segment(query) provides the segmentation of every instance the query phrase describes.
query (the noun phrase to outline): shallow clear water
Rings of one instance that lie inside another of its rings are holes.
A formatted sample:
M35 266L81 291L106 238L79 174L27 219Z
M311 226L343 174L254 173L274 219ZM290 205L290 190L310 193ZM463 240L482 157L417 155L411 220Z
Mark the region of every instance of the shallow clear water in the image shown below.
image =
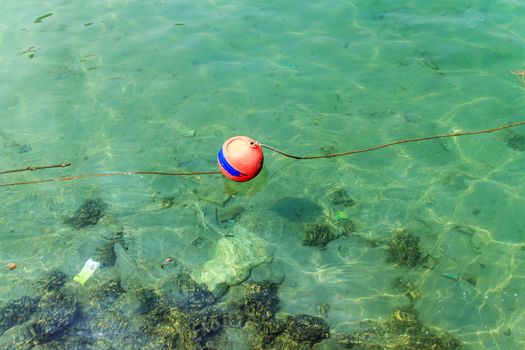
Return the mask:
M217 171L216 154L224 140L234 135L246 135L293 154L322 154L364 148L402 139L484 129L523 120L525 84L510 71L525 69L525 5L518 1L473 1L459 6L456 1L428 2L360 1L151 1L35 2L26 0L0 3L0 170L69 162L71 167L0 175L0 183L119 171ZM525 126L490 134L413 143L336 159L295 161L266 150L263 172L250 183L236 184L216 175L188 177L152 176L108 177L0 188L0 307L25 295L39 295L34 286L47 271L61 270L67 277L65 289L79 300L82 312L89 315L97 298L92 294L107 281L118 278L124 290L112 307L122 318L134 321L120 333L139 330L147 315L139 312L137 290L152 288L158 290L183 270L197 280L207 282L220 272L206 269L242 265L245 272L265 260L247 280L267 275L278 280L279 314L306 314L324 317L333 335L319 347L337 348L336 336L357 331L365 320L386 321L399 306L413 305L425 325L460 339L464 349L522 349L525 336L524 280ZM427 263L405 268L387 260L389 242L402 229L418 237ZM116 265L101 267L82 287L72 279L89 259L121 231ZM108 208L97 224L74 228L66 222L87 199L101 198ZM328 224L336 233L352 225L353 231L329 242L325 249L302 244L305 230L313 224ZM248 348L244 337L226 332L214 338L218 348ZM234 303L246 282L241 276L216 304ZM64 343L76 334L74 320L47 340ZM392 285L402 275L420 294L413 299ZM27 320L5 330L1 345L17 343L13 335L32 321ZM216 251L232 237L233 257ZM100 347L111 336L87 332ZM160 264L169 256L176 260L161 269ZM333 200L346 191L347 203ZM248 263L236 261L235 255L245 255ZM14 271L4 267L8 262L17 262ZM350 221L335 219L344 211Z

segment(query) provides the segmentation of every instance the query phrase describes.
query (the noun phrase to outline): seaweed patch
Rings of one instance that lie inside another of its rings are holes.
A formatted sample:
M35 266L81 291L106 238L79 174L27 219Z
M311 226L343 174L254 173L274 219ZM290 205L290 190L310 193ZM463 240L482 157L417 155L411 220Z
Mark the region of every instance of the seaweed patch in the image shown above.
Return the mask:
M508 147L516 151L523 152L525 151L525 137L524 135L516 134L512 134L506 138L506 142Z
M417 312L411 307L402 307L395 310L387 321L382 323L370 321L366 323L366 328L351 334L343 334L339 335L337 341L340 346L347 349L362 350L390 349L395 350L453 350L460 349L462 344L458 339L445 332L437 331L426 326L419 321Z
M156 339L156 344L160 345L162 349L198 349L207 348L206 345L211 338L219 334L223 328L223 318L220 311L212 307L199 310L184 311L174 307L156 307L148 316L145 325L144 330Z
M423 259L423 255L419 243L419 237L416 236L405 231L399 231L389 243L387 253L389 262L392 262L401 266L415 267L421 263Z
M77 230L88 226L92 226L97 224L101 218L105 215L108 206L100 197L95 199L89 199L85 200L72 216L64 220L64 223L68 224Z
M326 248L326 245L331 241L338 237L334 234L329 226L324 224L316 224L314 225L308 225L304 233L303 242L302 240L303 245L320 247L322 249Z

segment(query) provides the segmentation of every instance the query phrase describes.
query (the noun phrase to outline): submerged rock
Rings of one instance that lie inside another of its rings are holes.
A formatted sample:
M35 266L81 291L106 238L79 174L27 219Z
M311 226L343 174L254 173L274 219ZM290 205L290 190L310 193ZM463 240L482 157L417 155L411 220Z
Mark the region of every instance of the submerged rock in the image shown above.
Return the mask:
M272 261L269 263L264 263L253 268L250 274L250 281L255 282L270 282L274 284L279 285L284 281L285 277L285 273L282 264L277 261Z
M136 295L136 299L140 302L140 306L137 310L137 314L145 314L150 312L153 308L157 306L160 302L161 296L153 289L148 287L146 288L142 288L135 291Z
M417 311L411 307L403 307L395 310L389 320L382 323L376 322L369 322L369 327L351 334L339 334L337 342L341 347L351 349L373 350L386 348L396 350L453 350L460 349L462 345L461 341L444 332L426 326L419 321Z
M258 322L268 320L274 317L278 309L279 300L277 296L277 285L269 282L251 282L246 284L245 289L245 302L242 308L244 315L248 320Z
M4 306L0 310L0 336L8 329L14 326L22 323L28 320L35 311L36 311L38 302L38 298L33 298L28 296L24 296L20 298L9 302Z
M163 287L163 291L168 301L173 304L177 305L178 308L182 310L197 310L202 309L215 303L215 298L204 283L198 283L187 274L182 272L165 283Z
M83 310L82 316L71 325L65 332L52 337L54 341L46 342L44 349L51 349L56 350L61 349L68 350L95 349L124 350L139 349L143 350L152 349L160 349L157 347L148 347L154 345L152 339L140 329L140 325L137 321L139 318L126 315L116 308L108 304L104 307L99 307ZM39 350L42 348L38 347L32 350Z
M250 338L253 349L280 349L282 348L274 346L276 338L280 336L284 332L285 328L285 322L280 319L273 318L268 320L260 322L248 322L247 327L248 331L250 334Z
M46 340L51 336L57 333L64 331L73 321L77 312L78 306L76 298L70 295L65 294L61 292L50 292L43 296L41 300L39 301L37 311L34 319L29 326L30 331L37 340Z
M274 318L278 310L279 299L277 293L278 286L271 282L263 281L261 282L250 282L245 284L244 289L244 305L241 306L241 314L244 322L246 320L246 328L249 334L251 345L253 349L269 349L274 348L274 340L283 333L285 327L284 320Z
M212 259L203 264L201 268L192 274L195 281L206 284L209 290L213 292L216 296L221 294L225 291L227 287L238 284L248 277L251 269L263 263L271 261L271 257L268 252L266 243L261 239L252 233L241 227L235 225L234 234L218 239Z
M303 314L301 315L289 315L286 319L286 327L283 336L279 337L280 348L299 349L311 348L315 344L329 337L330 333L330 329L326 322L320 317Z
M45 273L36 283L36 289L43 293L60 290L64 285L66 281L67 277L62 271L58 270L53 270Z
M105 309L111 307L116 300L125 292L120 283L121 283L119 277L118 279L109 280L104 283L91 293L92 304L97 307Z

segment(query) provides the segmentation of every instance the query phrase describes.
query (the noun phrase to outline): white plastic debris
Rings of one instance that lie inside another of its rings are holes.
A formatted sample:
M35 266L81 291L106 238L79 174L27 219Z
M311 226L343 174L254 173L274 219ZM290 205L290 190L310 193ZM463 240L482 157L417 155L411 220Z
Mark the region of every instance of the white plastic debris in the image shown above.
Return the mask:
M93 274L98 268L100 266L100 262L95 261L90 258L85 262L84 266L80 272L72 279L82 285L86 284L85 283Z

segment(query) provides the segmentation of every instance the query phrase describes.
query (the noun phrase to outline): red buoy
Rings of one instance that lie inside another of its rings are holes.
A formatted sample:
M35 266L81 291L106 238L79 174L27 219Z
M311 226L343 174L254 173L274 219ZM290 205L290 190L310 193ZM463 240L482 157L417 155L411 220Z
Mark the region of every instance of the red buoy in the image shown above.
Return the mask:
M263 155L262 150L257 141L245 136L235 136L225 141L218 153L218 163L221 171L225 176L234 181L241 182L247 181L257 176L262 168L263 162Z

